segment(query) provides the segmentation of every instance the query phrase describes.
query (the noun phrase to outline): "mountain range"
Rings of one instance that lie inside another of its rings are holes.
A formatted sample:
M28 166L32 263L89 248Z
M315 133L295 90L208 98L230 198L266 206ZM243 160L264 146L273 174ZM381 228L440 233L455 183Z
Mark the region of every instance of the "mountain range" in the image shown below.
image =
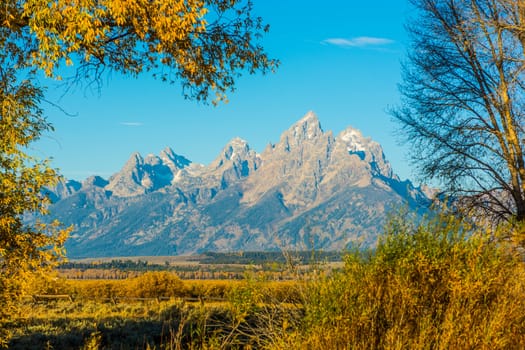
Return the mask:
M132 154L121 170L108 179L92 176L81 183L73 180L63 180L49 193L53 203L50 207L50 218L59 220L66 225L74 225L74 230L66 245L69 257L75 258L84 257L193 254L208 251L250 251L292 249L299 250L321 249L326 250L339 250L355 244L367 246L374 245L390 210L404 206L416 211L423 210L430 202L425 192L408 181L402 181L394 173L384 154L380 144L362 135L360 131L349 126L335 137L331 131L324 132L316 115L309 111L305 116L283 133L276 144L269 144L260 155L250 148L245 140L234 138L222 150L215 160L208 165L196 164L167 147L157 155Z

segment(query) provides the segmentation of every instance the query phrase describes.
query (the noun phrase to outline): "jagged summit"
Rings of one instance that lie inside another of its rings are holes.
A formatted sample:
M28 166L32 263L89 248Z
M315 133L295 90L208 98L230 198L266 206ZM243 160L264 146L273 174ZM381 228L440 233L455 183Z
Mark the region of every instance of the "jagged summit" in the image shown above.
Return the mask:
M248 146L248 142L245 140L239 137L235 137L229 141L228 144L234 146L236 145L240 147L244 147Z
M144 157L134 152L121 169L107 181L100 178L92 178L83 184L62 182L56 189L56 203L49 208L53 216L68 225L75 225L75 232L67 248L72 257L187 254L208 251L258 250L279 249L343 249L356 240L364 245L372 245L385 220L387 211L391 208L408 205L415 210L427 199L426 195L408 181L400 181L394 173L379 144L350 126L335 137L331 131L324 131L315 113L309 112L284 131L275 145L270 145L260 154L251 149L247 141L237 137L229 141L209 165L194 164L168 147L161 151L159 155L150 154Z
M176 154L170 147L166 147L165 149L161 151L159 156L162 160L164 164L168 165L173 172L176 169L183 169L190 165L191 163L192 162L183 156Z
M92 186L96 187L103 188L108 185L109 182L101 177L96 175L94 175L87 178L87 179L83 181L81 186L84 187ZM80 187L76 190L80 189Z
M319 123L319 121L318 117L316 113L310 110L297 122L296 123L296 124L311 123Z
M211 169L217 169L224 166L232 163L236 163L244 161L257 156L256 152L251 150L248 142L238 137L236 137L227 143L219 154L215 159L208 167Z
M73 180L69 180L62 178L60 178L57 184L52 188L44 191L48 195L52 203L54 203L60 200L68 197L74 194L82 188L83 184L77 181Z
M301 144L306 141L316 139L324 134L319 120L316 114L310 111L306 115L293 125L285 132L281 135L281 142L284 142L289 147L297 146Z
M348 127L339 134L336 138L336 143L342 144L348 153L348 154L358 156L363 161L369 164L371 168L371 174L375 176L382 176L388 178L395 177L390 164L386 158L380 144L368 137L364 137L360 131L352 127Z
M238 181L240 179L248 176L257 170L261 162L260 156L253 150L249 146L248 142L238 137L236 137L229 142L223 149L215 160L207 167L209 176L220 179L220 187L223 189Z
M188 166L191 162L184 157L176 154L170 148L165 148L159 155L149 154L144 158L137 152L133 153L121 170L110 178L106 188L109 191L114 195L120 197L131 197L155 191L168 186L172 184L181 170Z
M146 164L150 166L156 166L160 164L162 164L162 160L156 155L152 154L148 154L144 159L144 164Z
M360 131L349 126L348 128L344 130L339 134L337 138L346 143L348 147L348 152L353 152L366 151L365 145L370 141L365 139Z
M236 137L229 142L223 149L219 157L223 157L224 159L231 160L240 159L246 157L250 152L250 147L247 141L238 137Z
M143 158L139 152L133 152L128 161L126 164L134 164L143 162Z

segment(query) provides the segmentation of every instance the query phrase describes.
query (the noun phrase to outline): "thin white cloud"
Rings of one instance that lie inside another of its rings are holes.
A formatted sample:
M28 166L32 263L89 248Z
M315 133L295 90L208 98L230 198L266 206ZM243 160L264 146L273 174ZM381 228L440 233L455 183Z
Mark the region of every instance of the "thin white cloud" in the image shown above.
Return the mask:
M143 125L143 123L139 122L121 122L120 125L131 127L139 127Z
M386 38L373 37L361 36L363 37L348 38L350 39L342 38L332 38L326 39L321 43L333 45L341 47L360 47L381 46L386 45L394 43L394 41L390 39Z

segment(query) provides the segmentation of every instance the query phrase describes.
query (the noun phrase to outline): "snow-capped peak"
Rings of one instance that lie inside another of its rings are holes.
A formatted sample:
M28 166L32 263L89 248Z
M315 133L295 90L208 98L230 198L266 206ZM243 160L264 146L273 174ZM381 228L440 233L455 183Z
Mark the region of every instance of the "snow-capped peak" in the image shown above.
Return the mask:
M366 151L365 144L367 140L365 140L360 131L352 128L348 128L342 132L339 137L341 140L347 144L347 150L350 152L355 152Z
M223 151L223 154L226 159L231 160L235 159L236 156L242 157L246 155L250 150L250 148L247 141L238 137L235 137L226 145Z
M233 146L231 147L242 148L249 148L248 142L245 140L239 137L235 137L227 144Z
M368 163L372 166L372 170L377 174L390 178L394 175L392 171L390 163L385 158L381 145L368 137L364 137L360 131L351 127L348 127L339 134L336 140L343 143L342 146L345 147L347 152L352 155L356 155L364 161Z

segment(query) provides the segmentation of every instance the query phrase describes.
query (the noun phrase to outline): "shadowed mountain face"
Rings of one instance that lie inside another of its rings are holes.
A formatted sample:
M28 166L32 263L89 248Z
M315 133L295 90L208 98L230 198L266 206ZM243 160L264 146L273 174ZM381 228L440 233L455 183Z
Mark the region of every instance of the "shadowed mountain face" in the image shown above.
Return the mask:
M336 137L330 132L324 132L315 114L310 112L282 134L279 143L268 146L260 155L251 149L245 140L236 138L226 145L217 158L207 166L195 164L167 148L158 156L149 155L144 158L138 153L133 154L120 171L107 180L97 177L88 178L83 184L69 180L58 185L51 195L55 203L50 207L51 217L76 228L67 244L69 257L190 254L207 251L266 250L292 249L305 250L314 248L328 250L343 249L352 244L374 245L389 210L403 206L416 210L423 210L430 202L423 192L408 181L400 181L385 158L381 146L350 126Z

